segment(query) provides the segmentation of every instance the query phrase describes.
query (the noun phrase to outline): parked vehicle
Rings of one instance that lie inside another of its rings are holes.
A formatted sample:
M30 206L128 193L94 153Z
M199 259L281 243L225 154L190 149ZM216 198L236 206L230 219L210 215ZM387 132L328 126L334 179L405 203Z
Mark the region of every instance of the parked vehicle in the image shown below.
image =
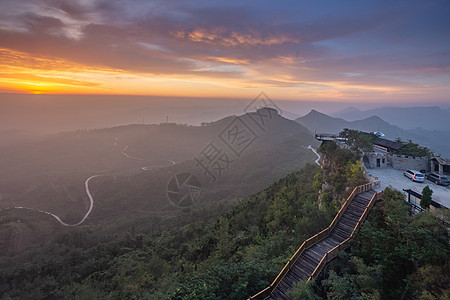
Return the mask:
M424 182L425 180L425 176L421 172L414 170L408 170L404 172L404 176L408 177L410 180L418 182Z
M450 181L446 176L438 174L432 173L431 174L427 174L426 177L429 180L439 185L441 185L448 186L450 183Z

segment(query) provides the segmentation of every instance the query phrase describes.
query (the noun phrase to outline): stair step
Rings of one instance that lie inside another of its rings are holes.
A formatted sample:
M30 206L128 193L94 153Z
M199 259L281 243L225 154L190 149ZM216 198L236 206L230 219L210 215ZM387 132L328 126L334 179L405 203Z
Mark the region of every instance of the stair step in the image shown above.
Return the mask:
M345 213L350 213L358 216L362 215L363 211L364 213L365 208L363 209L355 207L348 207Z
M286 295L299 281L308 280L323 258L325 254L336 247L344 241L348 239L354 230L359 220L368 206L371 200L376 193L373 191L368 191L355 196L351 201L328 236L319 242L306 249L297 259L272 292L270 297L273 299L279 299L286 300L290 298Z
M315 269L317 265L317 264L314 265L312 264L307 260L303 257L300 257L294 265L293 268L296 267L301 269L305 271L305 274L311 274Z
M272 292L272 299L277 300L289 300L289 299L281 290L277 288L277 289Z
M332 238L340 243L342 243L345 239L346 241L346 238L338 235L335 233L331 233L330 236Z
M355 202L353 202L349 204L348 207L349 208L353 208L362 209L364 211L367 206L367 204L362 204Z
M369 203L371 199L366 198L358 196L356 196L353 200L352 198L352 202L358 202L362 204L367 204Z
M291 273L290 275L290 271L283 279L284 282L291 288L293 288L298 281L296 280L295 279Z
M344 230L338 227L335 227L333 230L333 232L337 234L347 238L350 234L352 232L348 230Z
M324 250L324 249L320 247L316 244L314 245L310 248L310 251L314 252L320 256L322 258L325 254L327 251Z
M286 297L287 292L292 288L288 285L283 281L282 280L279 284L279 288L280 292L282 292Z
M356 213L350 211L346 211L340 218L339 220L347 220L351 221L358 220L360 216L360 214L356 214Z
M330 250L337 246L338 244L337 242L327 237L327 238L322 241L325 244L330 248Z
M316 246L322 249L325 253L329 251L330 249L331 251L331 247L330 246L326 244L321 241L322 242L317 243Z
M352 221L346 220L340 220L336 226L334 227L340 227L344 229L346 228L352 230L355 226L357 224L357 220L350 220Z
M316 268L310 265L306 265L305 261L302 261L292 266L291 271L295 273L298 277L308 277L312 274L315 269Z
M303 253L301 256L306 260L313 266L314 266L314 268L317 266L320 261L321 260L318 260L313 256L308 253Z

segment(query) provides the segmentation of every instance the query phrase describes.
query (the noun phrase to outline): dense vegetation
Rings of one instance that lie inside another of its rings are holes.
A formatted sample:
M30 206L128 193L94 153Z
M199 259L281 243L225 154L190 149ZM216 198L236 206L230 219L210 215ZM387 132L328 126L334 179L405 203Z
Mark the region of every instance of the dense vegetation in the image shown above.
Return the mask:
M324 283L328 290L327 299L450 299L450 261L449 238L446 225L428 211L419 214L414 216L410 216L408 207L404 200L404 195L397 191L387 188L384 193L383 200L374 207L352 244L350 253L344 253L339 261L335 263L335 269Z
M68 231L43 247L3 261L0 273L1 296L5 299L15 298L32 299L122 299L126 298L147 299L241 299L262 289L272 280L302 241L328 225L333 214L318 208L317 203L318 192L312 187L318 166L309 165L302 170L284 178L233 208L219 207L199 208L184 212L174 218L150 217L119 221L117 225L88 227ZM227 213L217 217L217 211L227 211Z
M61 231L65 229L49 217L23 215L15 211L2 211L6 207L24 207L51 212L70 224L77 224L89 210L89 200L85 188L85 180L93 175L100 175L89 182L89 188L94 200L94 208L83 225L109 224L119 218L127 216L132 218L137 215L173 212L179 210L167 200L167 184L175 174L188 172L197 176L203 188L202 205L224 203L248 196L260 191L275 181L299 169L317 156L306 147L316 142L310 132L297 123L278 116L266 124L265 131L255 128L258 138L238 157L231 152L218 136L235 118L229 117L212 123L208 126L189 126L173 124L147 125L131 125L104 129L63 133L0 148L0 257L12 253L23 251L53 237L55 231ZM195 158L206 158L199 153L211 142L227 154L231 163L210 165L217 179L214 183L210 176L196 163ZM257 128L253 121L245 115L241 119Z
M331 143L321 146L324 166L321 170L315 165L310 165L281 179L253 196L225 203L210 203L183 211L176 215L138 217L119 219L115 223L69 229L41 247L0 260L0 298L5 299L244 299L267 286L303 241L328 225L345 197L354 186L364 182L358 155ZM399 299L403 295L414 298L432 299L448 297L448 277L449 265L448 235L442 223L428 213L411 217L400 193L388 189L383 201L377 204L352 245L350 254L345 254L335 263L329 279L321 283L326 289L325 297L332 299ZM291 294L294 299L320 299L312 283L299 285Z
M316 188L320 189L321 196L320 200L320 204L329 209L337 211L340 207L342 202L346 199L353 189L353 187L366 183L366 180L362 171L362 164L360 160L360 155L355 152L339 147L333 142L327 142L322 144L319 150L322 155L323 166L315 177L315 184Z
M418 143L414 143L410 140L407 142L402 141L401 139L397 139L397 141L403 143L404 145L398 152L398 154L403 155L418 157L428 157L433 153L426 147L421 147Z
M346 138L346 143L350 146L352 150L357 151L370 151L373 149L373 145L372 140L376 135L372 133L360 132L362 131L345 128L344 130L339 133L339 136Z
M213 204L184 211L175 217L146 217L120 220L114 225L90 226L68 231L43 247L3 260L0 273L0 291L3 298L72 299L220 299L242 299L259 291L270 283L302 242L328 225L334 216L339 205L318 205L318 198L321 185L317 176L319 169L316 165L308 165L302 170L287 176L260 192L233 205ZM333 174L345 169L362 172L354 167L358 162L357 156L345 149L333 150L324 146L322 150L328 161L334 160L326 174L321 171L319 176L331 181ZM341 176L338 180L342 186L332 193L345 192L348 185L357 183L346 180L347 176ZM333 194L327 197L333 202Z
M347 138L346 142L350 147L354 151L370 151L373 149L373 145L372 140L377 137L374 133L368 133L357 130L354 130L345 128L344 130L340 132L339 136ZM433 153L426 147L421 147L420 145L409 140L406 142L399 138L395 141L403 144L402 148L396 154L417 157L429 157Z

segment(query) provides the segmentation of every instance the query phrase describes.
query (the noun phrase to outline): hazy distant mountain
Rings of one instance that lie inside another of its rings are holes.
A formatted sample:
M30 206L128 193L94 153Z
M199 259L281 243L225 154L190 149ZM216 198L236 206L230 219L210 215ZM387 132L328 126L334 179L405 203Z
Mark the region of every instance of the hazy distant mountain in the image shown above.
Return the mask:
M167 200L166 189L170 178L175 174L183 172L195 173L199 178L205 177L206 171L196 164L194 158L202 157L202 152L212 155L208 146L212 141L221 154L227 154L229 158L229 170L222 170L221 178L209 186L205 193L207 201L220 201L226 198L244 196L261 189L272 182L301 167L304 163L314 161L316 155L306 146L318 144L310 131L296 122L277 115L261 124L260 116L245 114L235 123L236 117L231 116L200 126L190 126L171 123L155 125L129 125L97 130L69 132L49 136L6 147L0 148L0 207L17 205L46 210L56 214L69 223L78 221L85 212L88 201L84 187L84 181L92 175L104 174L91 182L90 186L97 201L90 219L103 219L113 215L120 215L126 211L156 211L174 209ZM244 152L235 154L224 141L228 136L241 144L251 138L251 142ZM245 127L251 132L243 137L233 137L237 131L241 132ZM211 179L206 176L203 181L207 182ZM235 128L235 124L241 124L240 128Z
M338 117L350 121L366 118L375 115L392 124L394 124L404 129L413 129L420 128L432 130L450 130L450 109L442 109L436 105L431 107L384 107L363 111L350 107L332 114L333 117Z
M360 120L350 122L339 118L334 118L314 110L313 109L310 113L302 117L296 119L296 121L312 131L320 133L332 133L337 134L345 128L350 128L368 132L381 131L389 138L395 138L404 135L404 131L397 127L386 122L379 117L373 116Z
M361 110L352 106L349 106L330 115L332 116L339 117L349 115L356 115L356 114L361 112ZM342 118L346 119L343 117L342 117Z
M395 139L398 137L405 141L410 139L414 142L429 148L437 154L440 154L445 157L450 157L450 130L437 130L415 129L404 130L383 120L383 119L377 116L373 116L359 120L353 121L348 121L338 118L332 117L314 110L313 109L310 113L295 120L310 130L320 133L339 133L342 129L347 128L369 132L380 131L384 133L388 139Z
M450 131L446 130L436 130L414 129L409 130L405 131L410 135L412 140L417 142L428 147L434 151L434 153L450 159Z

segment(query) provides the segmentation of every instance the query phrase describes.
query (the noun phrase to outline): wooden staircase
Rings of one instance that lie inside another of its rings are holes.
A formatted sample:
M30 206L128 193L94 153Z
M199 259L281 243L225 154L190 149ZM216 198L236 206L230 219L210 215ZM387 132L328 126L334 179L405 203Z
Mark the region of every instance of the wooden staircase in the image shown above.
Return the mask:
M357 187L345 202L333 221L329 227L304 242L301 246L289 261L271 285L249 299L288 299L287 294L299 280L308 281L316 277L325 265L328 262L337 256L339 252L345 250L354 233L361 225L375 201L381 197L381 193L377 193L372 190L372 184L371 183Z

